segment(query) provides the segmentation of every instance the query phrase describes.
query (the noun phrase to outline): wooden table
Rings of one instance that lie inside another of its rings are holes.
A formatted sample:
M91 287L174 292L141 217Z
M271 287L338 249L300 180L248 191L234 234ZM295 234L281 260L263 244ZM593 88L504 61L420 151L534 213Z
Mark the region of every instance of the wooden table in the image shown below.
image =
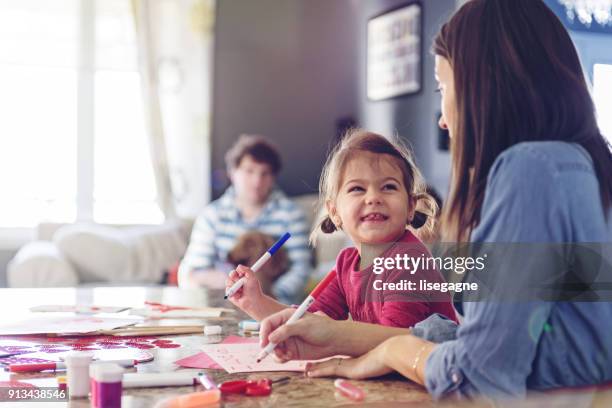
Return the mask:
M187 290L170 287L101 287L97 288L8 289L0 289L0 306L4 314L10 311L11 315L20 314L27 315L28 307L45 304L93 304L103 306L127 306L142 307L145 300L180 306L199 306L232 307L228 302L223 300L223 292L219 290ZM296 372L283 373L229 374L221 370L204 370L218 383L229 379L291 377L291 381L273 388L273 393L266 397L252 397L234 396L224 397L220 406L227 407L329 407L356 406L354 402L336 394L332 379L309 379ZM374 380L354 382L366 391L368 398L359 406L378 407L401 406L414 407L443 406L492 406L488 401L484 401L434 403L423 388L399 376L395 375ZM155 361L137 366L138 372L164 372L182 370L173 361L199 352L199 345L205 343L205 336L197 334L167 337L183 346L179 348L169 349L153 349ZM588 392L579 393L561 393L535 395L526 401L514 402L510 406L520 406L539 407L544 401L547 406L573 406L576 404L567 405L568 400L582 403L592 401L594 405L588 404L582 406L612 406L612 391ZM191 387L171 387L123 390L122 407L152 407L163 398L204 390L201 386ZM238 311L221 320L180 320L187 324L222 324L225 334L238 334L238 322L249 317ZM56 374L52 372L22 375L0 372L0 382L12 379L53 378ZM75 399L67 403L45 403L35 402L28 405L40 408L50 406L89 407L89 399ZM10 403L9 407L18 405Z

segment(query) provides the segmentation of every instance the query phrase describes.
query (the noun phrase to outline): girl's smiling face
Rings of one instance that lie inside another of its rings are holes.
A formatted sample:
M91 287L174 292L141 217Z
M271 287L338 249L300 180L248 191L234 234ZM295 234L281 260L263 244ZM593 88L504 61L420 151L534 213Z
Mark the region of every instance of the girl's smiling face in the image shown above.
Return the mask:
M403 235L407 225L414 215L415 202L409 195L405 186L401 170L394 157L386 154L377 154L364 151L357 154L347 162L341 176L336 200L327 202L327 208L333 222L347 233L355 244L379 244L393 242Z

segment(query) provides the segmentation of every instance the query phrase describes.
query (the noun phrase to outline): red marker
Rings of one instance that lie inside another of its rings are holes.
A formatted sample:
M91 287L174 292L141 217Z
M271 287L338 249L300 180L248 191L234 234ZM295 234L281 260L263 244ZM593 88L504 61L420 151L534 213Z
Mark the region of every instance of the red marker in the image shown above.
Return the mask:
M295 311L286 323L286 324L290 324L298 320L305 314L308 309L320 294L330 283L330 282L336 278L336 270L334 269L316 286L310 294ZM269 342L265 349L261 351L257 359L257 364L273 351L277 344L272 342Z
M8 368L10 372L38 372L48 370L66 370L66 364L63 362L49 362L45 363L24 363L10 364ZM94 361L94 363L98 362L113 363L120 365L124 367L132 367L139 362L136 360L126 359L124 360L104 360Z

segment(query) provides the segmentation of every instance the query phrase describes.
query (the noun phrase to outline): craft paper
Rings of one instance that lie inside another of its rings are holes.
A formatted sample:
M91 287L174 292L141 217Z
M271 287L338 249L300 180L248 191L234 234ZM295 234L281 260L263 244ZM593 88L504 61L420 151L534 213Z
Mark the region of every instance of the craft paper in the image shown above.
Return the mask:
M71 351L70 349L59 349L55 350L42 350L38 352L23 354L17 356L0 359L0 365L5 366L11 364L20 364L40 362L47 362L52 361L54 362L63 361L65 355ZM146 362L154 360L153 354L147 351L134 348L125 348L123 349L115 349L111 350L99 349L91 351L95 360L136 360L139 362Z
M92 314L101 313L118 313L128 309L128 307L108 306L80 305L41 305L39 306L31 307L30 310L32 312L63 312L86 313Z
M42 317L36 316L30 317L9 323L0 323L0 335L48 334L49 333L57 334L68 333L86 333L95 332L101 330L109 330L134 324L142 321L142 319L133 317L117 318L78 315L74 316L50 316L46 314Z
M277 363L272 356L268 356L258 364L256 360L261 350L261 348L258 343L232 344L217 344L203 345L201 349L219 365L229 373L269 372L274 371L303 371L307 361L301 360L296 360L283 363Z
M210 357L204 352L201 352L185 358L175 361L175 364L185 368L210 369L222 369L222 367L218 364Z
M176 309L164 311L157 310L146 308L135 308L130 310L130 314L156 319L161 318L216 318L221 317L222 313L234 312L231 309L219 308L184 309Z
M201 352L176 361L174 363L182 367L204 369L224 369L220 365L215 362L210 356L203 352ZM235 344L254 343L258 343L258 338L248 338L232 335L225 338L220 344Z

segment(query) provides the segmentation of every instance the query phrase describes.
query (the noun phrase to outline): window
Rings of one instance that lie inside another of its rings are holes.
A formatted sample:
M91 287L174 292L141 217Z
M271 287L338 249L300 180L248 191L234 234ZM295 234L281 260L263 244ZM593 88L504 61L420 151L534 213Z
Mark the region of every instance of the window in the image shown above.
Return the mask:
M601 131L608 140L612 143L612 95L609 90L612 90L612 64L595 64L594 67L593 77L594 99L598 115L598 122Z
M134 25L129 0L3 0L0 4L0 135L0 186L2 193L0 204L0 227L33 227L42 222L72 222L78 219L106 223L158 223L164 220L156 201L156 192L144 122Z

